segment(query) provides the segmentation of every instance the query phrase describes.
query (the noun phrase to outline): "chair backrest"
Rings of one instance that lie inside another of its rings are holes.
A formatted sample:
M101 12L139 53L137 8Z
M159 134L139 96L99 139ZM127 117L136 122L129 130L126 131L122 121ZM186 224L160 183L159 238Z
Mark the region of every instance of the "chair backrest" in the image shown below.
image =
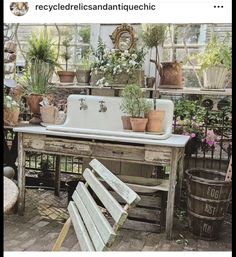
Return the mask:
M108 249L114 241L115 239L118 228L123 225L128 215L128 210L131 206L135 206L140 201L140 197L124 183L113 174L101 163L98 160L94 159L89 163L92 169L85 169L83 176L87 183L79 182L75 191L72 196L73 201L70 202L68 206L68 210L82 251L103 251ZM102 210L97 204L92 195L88 189L89 186L106 209L110 214L114 221L113 227L108 221ZM126 204L122 207L103 184L105 182L113 190L122 197Z

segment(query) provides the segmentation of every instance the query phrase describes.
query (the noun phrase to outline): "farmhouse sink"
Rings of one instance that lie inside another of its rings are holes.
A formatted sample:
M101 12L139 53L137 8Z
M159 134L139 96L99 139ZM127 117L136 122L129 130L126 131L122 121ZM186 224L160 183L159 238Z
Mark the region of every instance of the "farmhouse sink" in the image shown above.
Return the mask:
M51 125L46 127L47 130L85 134L102 135L132 138L136 138L149 139L157 140L166 139L171 136L172 131L172 127L173 113L174 106L172 101L168 100L157 99L156 103L157 109L165 110L164 129L163 133L158 134L143 132L135 132L124 130L122 125L121 116L126 115L120 110L120 106L122 98L116 97L95 96L75 95L69 95L67 103L67 117L65 123L61 125ZM153 98L148 100L153 103Z

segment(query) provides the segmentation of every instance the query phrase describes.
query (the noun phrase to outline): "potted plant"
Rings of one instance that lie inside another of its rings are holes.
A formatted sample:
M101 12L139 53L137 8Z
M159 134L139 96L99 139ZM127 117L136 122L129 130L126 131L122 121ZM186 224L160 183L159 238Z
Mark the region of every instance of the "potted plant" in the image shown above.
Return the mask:
M69 50L73 37L68 29L62 32L63 39L62 40L62 45L64 48L64 50L62 54L61 55L62 58L65 62L65 70L58 71L57 73L59 77L61 83L73 83L75 75L75 72L73 71L68 71L68 62L71 58L72 57L70 52Z
M204 52L197 55L197 59L200 66L200 70L203 75L203 89L212 90L210 89L224 90L226 83L226 78L232 68L232 47L227 36L221 43L217 39L215 35L212 36L205 49Z
M87 51L82 58L80 62L77 66L76 71L76 78L78 83L84 83L88 84L90 82L90 78L91 68L89 57L90 52L88 51Z
M122 51L118 49L107 49L104 43L99 39L98 46L95 52L93 49L93 61L91 65L92 74L91 75L91 84L101 86L101 85L106 86L112 85L119 86L123 86L127 84L139 84L140 86L144 86L144 72L142 68L144 62L145 54L144 48L135 49Z
M157 80L160 81L160 77L158 80L158 76L160 76L161 77L163 73L161 64L159 51L159 47L163 45L166 35L166 25L160 24L145 24L147 25L143 25L142 38L143 42L146 46L147 48L151 49L155 48L155 60L151 59L150 61L155 63L156 67L155 73L154 94L154 110L151 110L147 115L148 120L147 129L148 132L155 132L159 133L162 132L162 125L165 113L163 110L156 110L156 97L158 84L157 86Z
M16 126L18 123L19 116L20 112L20 105L9 95L4 94L4 125L12 126Z
M122 93L122 97L121 107L120 107L123 112L128 114L130 117L131 126L133 131L136 132L143 132L145 131L148 120L145 116L151 108L151 103L145 98L144 97L143 91L141 90L140 86L135 84L131 84L126 86Z
M89 44L90 40L90 34L91 30L89 25L84 25L86 26L81 27L79 31L79 35L81 38L83 43L88 44Z
M57 60L59 53L59 49L56 48L55 44L46 29L41 31L38 36L36 33L32 33L28 41L28 50L26 54L22 53L25 58L26 62L26 66L24 70L22 78L18 78L18 82L22 85L27 95L26 99L32 113L33 113L33 116L29 123L37 124L41 122L40 115L40 108L39 103L43 100L43 95L47 94L51 87L48 82L51 78L56 66L58 66ZM60 42L60 36L59 39Z

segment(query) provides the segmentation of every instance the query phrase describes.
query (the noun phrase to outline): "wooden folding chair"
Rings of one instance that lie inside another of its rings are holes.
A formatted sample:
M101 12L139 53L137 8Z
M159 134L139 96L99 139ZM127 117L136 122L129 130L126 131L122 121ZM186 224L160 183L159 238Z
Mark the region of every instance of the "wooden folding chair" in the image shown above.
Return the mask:
M64 225L54 246L52 251L58 251L60 248L69 230L71 224L73 224L77 238L78 238L79 244L82 251L104 251L110 248L116 237L117 231L124 223L127 218L129 208L136 205L140 201L140 197L124 183L113 174L102 164L98 160L94 159L89 163L93 170L86 168L83 175L87 183L79 182L75 191L72 197L73 201L69 202L68 209L70 216ZM98 206L88 189L88 185L110 214L114 221L113 227L108 221L106 217L101 210L102 208ZM103 184L105 182L113 190L125 200L126 203L123 208L115 199Z

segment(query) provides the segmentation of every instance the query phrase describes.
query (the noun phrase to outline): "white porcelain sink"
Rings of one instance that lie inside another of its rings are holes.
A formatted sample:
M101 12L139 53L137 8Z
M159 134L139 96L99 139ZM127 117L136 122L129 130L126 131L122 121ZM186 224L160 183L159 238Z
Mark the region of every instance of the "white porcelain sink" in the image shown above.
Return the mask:
M156 134L136 132L128 131L123 129L122 125L121 116L125 115L120 109L121 99L123 98L115 97L75 95L69 95L67 103L67 117L65 123L61 125L51 125L46 127L47 130L85 134L106 135L113 136L138 138L159 140L162 139L166 139L171 136L172 132L172 127L173 113L174 105L172 101L168 100L157 99L156 103L157 109L165 110L164 129L163 134ZM100 108L100 101L104 101L104 104L107 108L106 112L99 112ZM81 105L81 99L84 99L84 104L86 104L88 108L86 110L80 109ZM153 98L148 100L153 103Z

